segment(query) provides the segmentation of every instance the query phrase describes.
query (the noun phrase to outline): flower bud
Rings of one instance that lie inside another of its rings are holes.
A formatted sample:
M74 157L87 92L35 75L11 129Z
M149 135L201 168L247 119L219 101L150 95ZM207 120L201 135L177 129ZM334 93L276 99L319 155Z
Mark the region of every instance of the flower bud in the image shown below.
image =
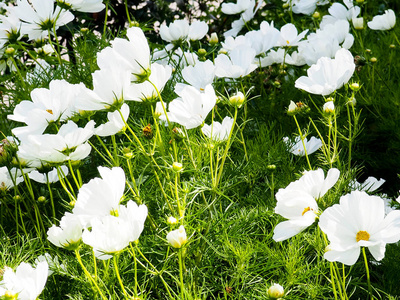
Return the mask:
M178 162L174 162L172 165L172 169L176 172L180 172L182 169L182 164Z
M207 51L205 49L201 48L200 48L197 53L199 57L205 57L207 55Z
M285 9L289 7L289 3L284 3L282 6L283 9Z
M352 96L348 99L350 100L346 103L351 106L356 106L356 102L357 104L356 99L354 96Z
M267 293L269 298L272 299L278 299L283 297L284 295L284 288L280 285L275 283L268 289Z
M170 225L173 225L178 223L178 221L175 217L171 216L170 215L167 219L167 223Z
M212 46L216 45L219 41L217 34L214 32L213 32L210 37L209 40L209 44Z
M243 104L245 100L245 96L244 95L242 92L236 92L238 93L234 95L229 98L229 102L232 106L237 107L241 107Z
M326 102L323 106L323 112L328 113L326 114L330 114L334 113L335 109L334 103L333 101L330 101Z
M357 0L355 1L359 4L361 4L365 1L363 0Z
M397 47L393 44L390 44L389 47L390 49L394 49Z
M361 17L357 18L353 18L352 21L354 28L360 30L364 28L364 19Z
M350 84L349 83L349 88L354 91L357 91L362 87L358 84L360 83L354 82Z
M376 57L372 57L371 59L370 57L370 62L372 63L376 63L377 62L377 58Z
M182 225L176 230L174 230L168 233L166 237L170 245L175 248L181 248L187 241L187 237L185 229L183 225Z
M314 19L319 19L321 15L320 14L318 11L315 11L312 16Z
M44 203L46 201L46 197L42 196L39 196L37 200L39 203Z
M10 57L14 55L15 53L15 49L12 47L7 47L4 53L8 56L10 56Z
M4 298L4 300L14 300L18 299L18 295L15 293L9 290L6 290L3 296Z

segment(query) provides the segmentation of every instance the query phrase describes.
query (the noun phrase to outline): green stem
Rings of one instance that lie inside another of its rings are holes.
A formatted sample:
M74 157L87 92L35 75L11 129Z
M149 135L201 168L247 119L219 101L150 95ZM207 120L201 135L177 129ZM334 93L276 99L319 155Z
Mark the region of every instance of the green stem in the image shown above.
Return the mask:
M296 117L294 114L293 117L294 119L299 132L300 137L301 139L305 154L306 159L310 170L312 170L312 169L307 152L307 151L304 140L305 139L304 135L303 135L300 127Z
M86 268L83 263L79 252L79 249L75 249L75 254L78 261L78 262L82 268L85 274L90 281L94 286L100 295L103 300L108 300L103 294L96 282Z
M126 298L128 298L128 295L122 282L118 268L117 260L117 255L114 255L113 258L114 262L114 266L117 278L122 290L125 297Z
M180 277L181 295L181 300L184 300L185 298L185 290L183 278L183 257L182 253L183 249L182 246L179 250L179 267Z
M365 247L362 247L362 251L364 259L365 266L367 279L368 288L368 292L371 300L375 299L374 298L372 292L372 288L370 280L370 275L369 271L368 262L366 254Z

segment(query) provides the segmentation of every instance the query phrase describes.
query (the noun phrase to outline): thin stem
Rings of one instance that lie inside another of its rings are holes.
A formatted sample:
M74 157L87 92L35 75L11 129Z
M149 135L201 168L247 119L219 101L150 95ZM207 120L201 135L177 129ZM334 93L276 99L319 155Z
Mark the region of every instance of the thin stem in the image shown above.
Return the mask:
M122 282L118 268L117 259L117 255L114 255L113 258L114 262L114 266L117 278L122 290L125 297L128 298L128 295Z
M362 247L362 251L364 259L365 266L367 279L368 288L368 292L371 300L375 299L374 298L372 292L372 288L370 280L370 275L369 271L368 262L366 254L365 247Z
M183 249L182 246L179 250L179 268L180 276L181 294L181 300L184 300L185 298L185 290L183 278L183 257L182 253Z
M299 132L300 137L301 139L305 154L306 159L310 170L312 170L312 169L307 152L307 151L304 140L305 139L304 135L303 135L300 127L296 117L294 114L293 117L294 119Z

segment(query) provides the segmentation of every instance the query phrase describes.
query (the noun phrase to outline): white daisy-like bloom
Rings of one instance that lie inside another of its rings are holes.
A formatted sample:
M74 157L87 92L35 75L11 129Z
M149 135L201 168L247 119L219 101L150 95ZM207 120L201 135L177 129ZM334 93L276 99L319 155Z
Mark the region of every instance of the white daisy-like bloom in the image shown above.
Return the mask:
M362 183L360 183L356 180L351 181L350 183L350 187L355 190L363 191L367 192L371 192L375 191L385 183L385 180L381 178L381 179L378 180L378 179L372 176L370 176Z
M128 246L130 242L131 232L130 233L131 228L126 220L111 215L93 218L90 222L90 229L85 229L82 235L82 242L92 247L96 258L104 260L110 259L113 255L118 253Z
M14 7L10 6L6 6L4 9L8 10L6 15L0 15L0 48L7 42L21 39L22 37L20 33L20 29L22 25L21 21L13 11Z
M248 9L248 7L254 7L255 3L255 1L253 0L237 0L237 2L235 3L222 3L221 8L221 12L223 12L225 14L231 15L243 13L244 11Z
M219 54L215 59L215 67L216 65L215 75L218 77L239 78L247 75L254 71L257 67L257 65L253 63L256 55L256 51L252 48L244 45L234 48L228 55L224 54Z
M92 179L87 183L82 185L81 189L79 191L75 205L72 211L74 215L81 216L81 219L84 225L88 224L92 218L110 215L118 215L118 209L124 193L125 185L125 174L122 168L118 167L115 167L111 169L99 166L98 168L101 178L96 178Z
M57 134L30 135L21 141L17 154L20 159L24 161L41 161L45 165L49 163L62 163L69 160L74 161L78 161L87 157L91 151L91 147L88 143L88 139L93 135L94 126L95 124L93 120L88 122L84 128L79 127L71 120L61 126Z
M227 116L223 119L222 123L214 121L211 125L206 124L205 123L201 129L204 134L204 135L213 140L219 142L227 140L232 129L233 123L233 118Z
M400 211L396 210L389 212L385 217L385 207L384 200L376 196L371 196L364 192L360 191L352 191L354 192L341 197L339 203L328 208L320 215L319 226L323 232L327 235L330 243L323 257L329 261L336 261L348 265L354 265L359 257L361 247L367 247L374 258L379 261L384 258L386 244L400 241Z
M102 11L105 7L103 0L62 0L59 2L69 7L73 10L79 11L81 12L94 13Z
M77 97L85 88L84 84L71 84L64 80L52 80L49 85L49 89L45 88L35 88L30 94L32 101L26 100L19 102L14 109L13 114L8 115L8 119L27 124L27 126L17 127L12 130L13 134L18 137L25 136L29 134L42 134L50 123L61 121L62 122L71 118L76 111L75 102Z
M189 85L194 87L200 91L204 91L206 86L213 83L215 76L215 71L216 67L214 65L210 60L207 60L203 62L198 62L193 66L187 66L182 69L182 77ZM187 84L181 83L177 83L175 87L175 91L179 94L183 90Z
M157 63L152 63L151 68L151 73L147 81L140 83L135 84L131 84L128 90L127 89L125 100L127 101L150 102L154 102L159 99L158 91L161 93L169 79L171 78L172 71L172 67L168 65L164 65ZM156 90L154 86L154 84L158 88Z
M21 33L28 35L29 40L39 40L48 37L49 32L53 34L53 29L57 30L61 26L66 25L74 19L74 14L55 5L55 0L30 0L30 3L26 0L17 0L14 12L19 19L23 22L21 28Z
M372 20L371 21L367 23L368 27L373 30L389 30L393 28L395 26L396 22L396 16L393 10L389 9L384 11L386 12L382 15L380 15L374 16Z
M295 87L306 91L313 94L328 95L340 88L349 81L353 74L355 69L354 56L347 50L343 48L336 52L334 59L323 57L318 59L317 63L311 66L307 71L307 76L302 76L296 80Z
M344 5L340 3L336 2L332 4L332 5L328 10L329 14L328 15L324 15L321 22L320 27L322 27L329 23L334 23L338 20L345 20L350 21L355 18L357 18L361 11L360 7L354 5L352 0L344 0Z
M188 129L192 129L201 125L216 103L216 97L214 89L211 85L207 85L203 93L197 90L197 89L191 86L186 86L180 93L178 98L169 103L167 115L170 122L174 122L180 124ZM166 117L163 113L160 117L161 120L166 121Z
M289 23L281 27L280 32L280 36L277 42L277 45L283 47L287 47L298 46L300 42L305 36L309 30L305 30L299 34L298 33L297 28L291 23Z
M0 191L6 191L14 187L20 183L24 181L22 174L21 174L20 170L14 168L10 170L5 166L1 167L0 168Z
M148 209L146 205L137 205L133 200L129 200L125 206L120 206L119 211L119 215L118 217L128 222L128 226L131 229L127 231L130 233L129 241L133 242L139 239L139 237L142 232L144 228L144 224L148 214Z
M64 177L68 175L69 171L68 167L64 165L60 167L62 171L63 172L59 172L56 168L54 168L50 171L46 173L42 173L37 170L32 170L32 171L28 173L28 175L30 179L43 184L58 182L59 180L59 176Z
M189 34L189 32L190 26L188 21L184 19L180 20L176 20L168 25L164 24L161 24L160 29L160 35L163 40L169 42L175 42L181 40L186 40Z
M168 233L166 237L168 242L172 247L177 248L181 248L187 241L187 236L186 231L183 225L182 224L179 228Z
M59 226L53 225L48 229L47 234L47 239L53 244L58 247L65 248L70 250L74 250L78 248L81 242L82 237L82 233L84 228L81 223L79 217L73 214L69 213L65 213L65 214L60 221Z
M39 262L34 269L30 264L23 262L16 268L15 273L10 267L5 267L0 284L0 297L4 297L6 293L9 295L13 295L17 298L14 299L27 300L36 300L42 292L45 286L47 280L48 274L48 264L46 261Z
M282 241L290 238L304 230L308 227L313 224L319 212L318 204L316 200L324 196L328 190L334 186L338 179L340 174L338 169L333 168L328 171L325 179L324 176L324 171L321 169L309 171L305 171L303 176L298 180L291 183L285 188L278 191L276 195L277 203L275 208L275 212L288 220L280 223L275 227L273 238L276 241Z
M120 132L125 130L127 119L128 121L130 111L129 107L125 102L121 107L120 111L117 110L113 112L109 112L107 113L107 117L108 121L105 123L100 125L96 128L94 130L94 134L102 137L114 135Z
M196 20L189 25L188 39L189 41L193 41L200 40L206 35L209 29L209 26L203 21Z
M288 137L284 137L283 139L285 143L288 147L290 152L295 155L301 156L305 156L305 152L307 151L307 155L309 155L313 153L319 149L322 145L322 141L320 139L313 136L312 136L309 141L305 136L304 141L305 148L304 150L303 142L300 137L301 136L296 136L294 142L291 142Z

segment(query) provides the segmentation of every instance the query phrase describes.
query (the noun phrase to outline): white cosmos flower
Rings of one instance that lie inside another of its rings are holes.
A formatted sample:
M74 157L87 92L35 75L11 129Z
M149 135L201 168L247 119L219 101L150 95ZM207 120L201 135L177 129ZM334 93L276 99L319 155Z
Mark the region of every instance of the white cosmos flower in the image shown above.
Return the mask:
M305 136L304 141L305 149L304 148L303 143L300 137L301 136L296 136L294 143L291 142L288 137L284 137L284 141L289 148L289 150L292 154L300 156L305 156L305 150L306 150L307 151L307 155L309 155L313 153L319 149L322 145L322 141L320 139L313 136L308 141L306 137Z
M255 1L253 0L237 0L237 3L222 3L221 8L221 12L223 12L225 14L231 15L238 14L243 12L250 7L255 5Z
M118 167L115 167L111 169L99 166L98 168L101 178L96 178L92 179L81 187L77 196L77 200L72 211L74 215L82 216L82 220L83 224L87 224L92 218L110 215L118 215L119 205L124 193L125 185L125 174L122 168Z
M169 42L175 42L181 40L186 40L189 34L189 32L190 26L188 21L184 19L180 20L176 20L168 25L164 24L161 24L160 29L160 35L163 40Z
M54 168L50 171L46 173L42 173L37 170L30 171L28 175L30 179L40 183L45 183L43 184L57 182L59 181L59 176L60 176L64 177L68 175L69 171L67 166L63 165L62 167L61 165L62 173L64 174L59 174L59 171L55 168Z
M385 180L383 179L378 179L372 176L370 176L362 183L360 183L356 180L352 180L354 181L350 182L350 187L356 190L358 190L368 192L372 192L376 190L385 183Z
M22 37L20 33L20 29L22 25L21 21L20 20L16 15L14 12L14 7L9 6L4 8L9 12L5 15L0 15L0 49L7 41L13 42L13 41L21 39Z
M104 3L103 5L103 0L61 0L60 2L67 5L68 6L70 6L72 10L80 11L81 12L94 13L102 11L105 7Z
M218 77L239 78L247 75L254 71L258 67L253 62L256 55L256 51L252 48L248 46L243 46L235 47L229 54L229 56L224 54L219 54L215 59L215 67L216 65L215 75Z
M304 172L304 175L298 180L291 183L284 189L279 189L276 195L277 203L275 208L275 212L288 220L280 223L275 227L273 239L276 241L283 241L299 233L315 222L319 209L316 199L323 197L326 193L338 180L340 173L338 169L333 168L328 171L326 178L324 178L324 171L320 169Z
M58 247L65 248L71 250L77 249L81 241L82 237L82 233L84 228L81 223L79 217L73 214L69 213L65 213L65 214L60 221L59 226L53 225L48 229L47 234L47 239L53 244Z
M172 247L177 248L181 248L187 241L187 235L185 229L183 225L182 224L179 228L168 233L166 237L168 242Z
M30 264L23 262L16 268L15 273L10 267L5 267L1 282L0 283L0 299L7 292L15 295L17 300L36 300L43 290L45 286L47 280L48 274L48 264L45 260L37 264L36 268L33 268Z
M227 140L232 128L234 120L230 117L226 116L221 123L214 121L211 125L205 124L204 125L201 129L204 134L204 135L213 140L218 142Z
M198 62L193 66L186 66L182 71L182 76L185 81L190 85L203 92L206 86L213 83L215 76L215 68L214 64L209 60L207 60L203 62ZM179 94L187 84L177 83L175 87L175 91Z
M82 235L82 241L93 248L96 258L103 260L106 260L112 257L112 255L116 254L128 246L130 242L131 232L130 233L131 228L126 220L111 215L93 218L90 222L90 229L85 229Z
M8 115L8 119L24 123L29 126L17 127L11 131L18 137L29 134L42 134L51 122L65 121L72 117L76 110L75 105L76 98L82 91L85 88L83 84L71 84L64 80L54 80L50 82L49 89L43 88L35 88L30 94L32 101L26 100L20 102L14 109L13 114Z
M203 38L207 33L209 28L207 24L203 21L195 20L189 27L188 40L193 41L199 40Z
M192 129L201 125L216 103L216 96L212 85L207 85L203 93L191 86L188 86L183 89L179 95L180 97L169 103L167 115L168 115L169 121L181 124L183 126L187 129ZM165 115L161 115L160 119L165 121L166 119Z
M398 242L400 238L400 210L391 211L385 218L385 207L384 200L376 196L371 196L364 192L360 191L354 191L340 198L340 203L326 209L320 216L319 226L329 239L330 243L324 256L324 258L330 261L337 261L349 265L353 265L359 258L361 247L367 247L374 258L379 261L384 257L386 244Z
M121 38L116 38L111 41L111 47L107 47L98 53L97 58L97 62L101 70L102 69L116 69L116 72L121 72L128 71L131 75L130 81L137 83L143 82L147 79L151 72L150 63L150 49L146 38L142 30L138 27L130 27L127 31L128 40Z
M280 36L280 34L279 30L278 30L272 26L273 27L266 28L263 30L259 29L261 30L255 31L257 30L250 31L245 34L246 42L248 44L254 49L256 50L256 55L258 55L262 54L266 52L276 45L278 40ZM264 23L266 23L265 20Z
M298 33L297 28L291 23L289 23L281 27L280 32L280 36L277 42L277 45L283 47L298 46L300 42L300 40L304 38L308 31L309 30L305 30L299 34Z
M172 73L172 68L168 65L164 65L157 63L152 63L151 68L151 73L148 81L131 85L126 94L126 101L132 100L133 101L153 102L158 100L158 94L153 85L154 84L157 88L160 93L167 82L170 78Z
M100 125L96 128L94 130L94 134L102 137L114 135L124 130L126 126L125 122L126 123L129 117L130 110L128 105L125 102L121 107L120 111L117 110L113 112L108 112L107 115L108 122L105 123Z
M394 11L390 9L384 11L386 12L382 15L378 15L373 17L372 21L368 22L367 24L370 29L377 30L389 30L393 28L395 26L396 22L396 17Z
M9 171L9 169L5 166L1 167L0 168L0 191L6 191L24 181L23 177L20 171L14 168Z
M53 34L53 29L57 30L61 26L65 25L74 19L74 15L70 12L62 9L58 6L55 6L55 0L30 0L30 4L27 0L17 0L16 3L18 5L14 8L14 12L19 19L23 22L21 28L21 33L28 35L29 40L38 40L46 38L49 34L49 32Z
M89 138L93 135L94 126L95 124L93 120L88 122L84 128L79 128L73 121L69 121L65 124L61 126L57 134L28 135L26 139L21 141L17 154L20 159L28 161L33 161L37 160L41 161L45 164L50 163L62 163L68 160L75 161L81 160L87 157L91 151L91 147L87 142Z
M307 76L303 76L296 80L295 87L306 91L313 94L328 95L340 88L347 83L354 73L355 67L354 59L351 53L343 48L336 52L335 58L333 59L325 57L318 59L317 63L311 66L307 71Z
M329 23L334 23L338 20L345 20L349 21L359 16L361 10L360 7L354 5L352 0L344 0L344 5L340 3L336 2L332 4L332 5L328 10L329 14L328 15L324 15L320 25L320 27L322 27Z
M129 241L132 242L137 241L144 228L144 224L148 214L148 210L146 205L137 205L133 200L129 200L125 206L120 206L119 211L119 215L118 217L128 222L130 236Z

